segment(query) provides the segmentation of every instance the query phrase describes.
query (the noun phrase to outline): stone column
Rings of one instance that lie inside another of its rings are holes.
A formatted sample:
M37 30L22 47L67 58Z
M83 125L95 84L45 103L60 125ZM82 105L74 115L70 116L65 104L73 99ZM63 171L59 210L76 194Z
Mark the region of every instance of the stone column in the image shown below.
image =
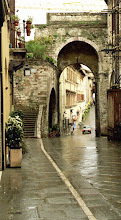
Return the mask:
M95 115L96 127L96 131L95 129L96 133L96 136L99 137L100 135L100 109L99 94L99 80L97 76L95 79L95 101L96 99L95 106Z
M101 73L100 76L98 83L99 83L99 105L100 123L99 121L100 127L100 134L103 135L107 135L107 89L109 88L108 73Z

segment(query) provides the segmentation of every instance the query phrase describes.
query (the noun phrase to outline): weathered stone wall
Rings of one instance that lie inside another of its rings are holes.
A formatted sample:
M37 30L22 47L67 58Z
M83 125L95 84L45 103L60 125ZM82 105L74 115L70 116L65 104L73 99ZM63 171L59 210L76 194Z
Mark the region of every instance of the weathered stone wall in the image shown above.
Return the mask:
M82 63L86 65L91 69L94 74L96 82L96 92L97 90L96 99L96 129L97 135L102 134L107 134L107 90L109 87L110 81L110 77L111 73L110 72L111 62L109 56L105 52L101 51L106 48L108 36L107 27L107 14L81 13L50 13L47 17L47 26L40 29L42 30L37 29L35 36L43 36L50 35L54 37L54 43L50 46L49 50L49 55L53 57L57 61L57 65L59 70L59 75L63 70L63 69L69 65L77 62Z
M91 13L85 12L81 12L79 13L48 13L47 16L47 24L51 25L52 24L57 25L58 23L61 24L65 24L67 22L71 22L71 24L78 25L84 25L85 23L90 25L94 25L93 26L98 24L99 26L99 23L102 27L102 25L106 25L107 24L106 17L108 15L101 13Z
M54 42L52 46L51 44L48 50L49 52L50 57L51 55L57 62L59 52L60 52L63 47L67 44L73 41L80 41L81 38L83 42L88 41L89 41L92 46L93 42L99 49L100 50L105 47L105 46L107 42L107 16L106 14L84 13L48 13L47 20L47 26L36 26L35 37L41 36L48 36L50 35L54 37ZM40 29L38 28L41 27Z
M96 118L96 129L98 129L98 133L106 134L107 124L107 96L106 92L109 87L110 64L108 55L107 57L105 52L100 51L105 48L107 44L107 19L106 14L74 13L52 13L48 14L47 21L47 26L36 26L35 37L46 37L51 35L53 38L53 44L48 45L48 55L57 61L58 72L48 63L41 64L37 62L29 63L31 68L36 69L36 73L32 73L31 77L23 77L23 70L19 71L15 73L15 89L14 93L15 97L15 102L17 105L20 104L24 106L30 106L43 105L42 117L46 119L41 121L44 134L47 132L49 100L51 89L54 87L57 94L57 79L65 67L76 62L85 64L93 71L95 78L97 86ZM71 47L67 47L70 43Z
M42 62L38 60L34 61L26 61L25 66L21 69L14 73L14 104L16 108L19 108L24 110L28 109L28 110L32 108L33 109L37 110L44 111L44 112L40 114L43 115L44 119L44 123L42 123L39 116L39 120L41 122L37 122L37 124L40 123L40 125L37 125L37 130L40 126L41 131L43 131L42 135L46 137L48 130L48 110L50 94L53 87L57 93L57 87L56 68L52 65L47 62L48 63L42 63ZM28 64L31 70L31 75L29 76L24 76L24 69L26 65L27 64ZM43 129L41 126L41 123L43 124ZM57 106L57 102L56 100L56 104ZM56 110L57 112L57 107Z
M60 75L64 68L71 64L78 62L78 63L82 63L88 66L93 72L95 76L96 84L97 88L96 101L96 125L97 133L106 134L107 132L107 89L109 88L110 76L111 75L110 71L110 67L111 63L108 56L106 56L105 52L101 52L102 49L106 48L108 35L107 30L107 14L91 13L49 13L47 17L47 26L41 26L40 30L37 28L35 36L45 36L49 35L53 36L54 40L52 45L48 48L48 54L54 58L57 62L58 70Z

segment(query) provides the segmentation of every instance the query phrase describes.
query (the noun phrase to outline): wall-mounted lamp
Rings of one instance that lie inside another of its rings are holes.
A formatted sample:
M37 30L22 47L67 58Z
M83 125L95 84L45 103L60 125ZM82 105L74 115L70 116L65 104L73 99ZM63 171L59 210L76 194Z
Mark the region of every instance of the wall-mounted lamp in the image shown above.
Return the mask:
M24 76L30 76L31 74L31 70L27 64L26 67L24 69Z

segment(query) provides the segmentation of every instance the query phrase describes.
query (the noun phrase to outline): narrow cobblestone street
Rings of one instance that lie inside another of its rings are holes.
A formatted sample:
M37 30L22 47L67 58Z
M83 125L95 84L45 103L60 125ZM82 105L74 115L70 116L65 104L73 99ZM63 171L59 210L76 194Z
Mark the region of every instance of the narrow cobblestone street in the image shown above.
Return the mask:
M52 1L48 0L0 0L0 74L0 121L1 125L0 134L0 220L121 220L121 0L83 0L79 1L73 0L56 0Z
M67 187L62 181L58 174L41 150L40 145L40 140L34 139L27 139L26 144L28 152L26 156L23 160L23 164L21 169L7 169L3 172L2 179L0 185L0 220L9 220L7 219L16 220L27 220L40 219L44 220L49 219L84 219L84 220L88 219L84 213L80 208L77 202Z
M86 203L89 204L90 209L97 218L102 219L110 219L107 210L104 208L103 212L104 216L99 215L103 218L98 217L98 211L100 214L102 207L104 204L99 201L95 200L95 197L92 192L91 194L87 192L91 190L86 189L80 192L81 187L81 183L78 185L79 182L78 179L80 175L90 184L94 187L93 189L98 191L100 195L101 195L105 198L107 203L110 205L111 209L118 212L121 220L121 190L120 186L121 182L121 142L116 142L108 141L106 137L95 138L95 128L94 124L95 118L94 111L94 107L93 107L87 117L84 123L91 125L92 129L92 134L82 135L80 130L75 131L73 136L68 135L62 138L58 139L51 139L51 146L45 148L54 159L58 165L62 169L65 174L72 182L73 186L77 189ZM60 159L56 159L56 154L61 157L65 161L75 170L73 176L71 170L71 174L66 170L66 166L60 165L59 160ZM44 145L47 146L46 141L48 140L44 140ZM54 153L52 150L53 147ZM92 206L95 204L95 207Z
M62 182L61 175L53 166L52 161L48 159L42 150L42 142L38 139L27 139L25 140L27 152L23 159L22 168L15 169L7 168L2 174L0 185L0 220L33 220L37 219L46 220L84 220L88 219L93 220L117 220L121 219L121 210L120 206L121 196L121 192L120 185L121 181L120 156L121 154L120 143L116 143L108 142L106 137L96 138L94 137L95 131L92 125L92 135L82 135L80 130L75 131L74 135L66 135L62 137L50 139L43 139L43 144L47 153L61 171L65 178ZM93 121L91 111L87 118L88 123L89 117ZM73 190L75 194L72 193Z

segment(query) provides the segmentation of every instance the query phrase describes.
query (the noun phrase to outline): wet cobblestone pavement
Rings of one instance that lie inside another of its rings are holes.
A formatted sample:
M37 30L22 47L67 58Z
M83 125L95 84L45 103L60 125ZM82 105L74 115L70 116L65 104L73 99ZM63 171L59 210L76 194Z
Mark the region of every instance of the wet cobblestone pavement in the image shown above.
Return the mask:
M114 147L111 142L107 148L107 138L97 138L97 146L92 147L91 140L85 143L81 139L76 133L73 137L69 136L64 137L59 139L43 140L47 150L51 156L56 162L57 164L72 184L91 211L96 218L101 220L110 219L121 219L121 208L120 204L121 198L121 189L120 185L121 181L120 163L120 155L121 151L117 145L116 149L114 151ZM81 140L83 144L81 146ZM49 142L47 145L47 140ZM86 138L86 136L83 137Z
M92 135L82 135L80 130L76 131L72 136L68 134L62 137L50 139L43 139L43 143L46 150L53 160L57 165L71 184L92 214L92 216L87 215L77 201L76 197L71 193L70 188L62 179L44 153L41 148L39 139L27 139L25 140L27 151L26 155L23 157L22 168L8 168L2 172L2 177L0 183L0 220L80 220L121 220L121 186L120 188L121 180L121 143L108 142L106 137L95 138L94 133L94 129L92 126Z
M119 214L119 218L116 217L116 219L121 219L121 142L116 142L108 141L106 137L95 138L95 131L94 124L92 124L92 134L81 135L81 130L75 131L74 135L65 135L65 137L57 138L49 140L43 140L47 150L55 160L58 165L63 171L73 185L79 193L85 202L88 206L95 217L102 220L105 219L115 219L115 215L114 217L112 213L111 216L109 212L114 210ZM91 111L84 123L89 124L94 120L94 116ZM67 170L66 162L72 169L71 171ZM110 205L110 210L106 208L105 202ZM84 178L85 182L83 185L80 178ZM104 201L102 200L102 196L106 200ZM52 142L47 144L46 143L47 141ZM62 160L64 161L62 164Z
M22 168L7 168L2 174L2 178L0 184L0 220L33 220L37 219L46 220L50 219L51 220L61 220L59 219L68 220L82 219L86 220L88 219L84 212L79 206L77 202L67 187L63 182L58 174L49 161L43 153L40 147L40 140L36 139L26 139L26 144L28 152L23 159Z

